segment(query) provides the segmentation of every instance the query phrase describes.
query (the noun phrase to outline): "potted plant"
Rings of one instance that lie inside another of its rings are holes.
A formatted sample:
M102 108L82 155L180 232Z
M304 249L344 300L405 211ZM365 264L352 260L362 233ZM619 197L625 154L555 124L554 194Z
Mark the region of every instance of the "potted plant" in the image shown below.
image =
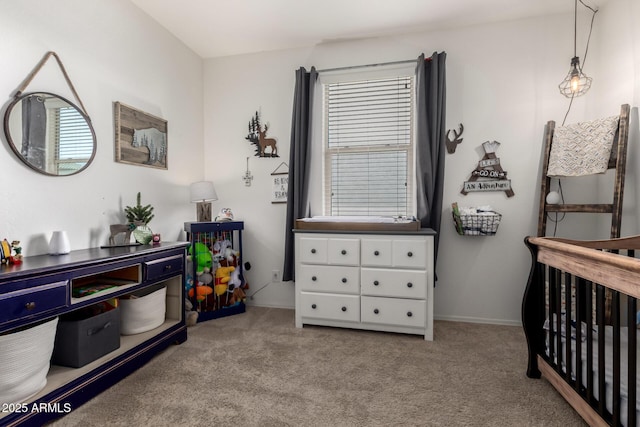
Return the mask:
M153 234L151 230L148 226L148 224L155 216L153 213L154 208L149 204L142 206L141 201L141 193L137 192L137 204L134 206L126 206L124 210L128 222L136 227L133 231L134 239L139 243L144 244L148 244L151 242Z

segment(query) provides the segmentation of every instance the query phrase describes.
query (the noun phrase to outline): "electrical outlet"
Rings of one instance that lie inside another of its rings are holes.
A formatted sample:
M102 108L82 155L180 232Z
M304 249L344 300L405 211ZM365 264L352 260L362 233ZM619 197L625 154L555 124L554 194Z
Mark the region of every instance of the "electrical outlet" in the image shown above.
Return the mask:
M281 281L280 270L272 270L272 282L279 282Z

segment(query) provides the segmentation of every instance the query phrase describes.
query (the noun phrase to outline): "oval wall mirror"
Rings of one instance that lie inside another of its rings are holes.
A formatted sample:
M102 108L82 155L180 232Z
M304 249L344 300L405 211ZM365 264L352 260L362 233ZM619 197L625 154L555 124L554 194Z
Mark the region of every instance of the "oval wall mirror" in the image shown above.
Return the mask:
M85 169L93 160L96 150L96 136L89 117L77 106L63 97L48 92L33 92L19 95L8 105L4 118L4 132L11 148L23 162L33 169L46 175L63 176L75 174Z

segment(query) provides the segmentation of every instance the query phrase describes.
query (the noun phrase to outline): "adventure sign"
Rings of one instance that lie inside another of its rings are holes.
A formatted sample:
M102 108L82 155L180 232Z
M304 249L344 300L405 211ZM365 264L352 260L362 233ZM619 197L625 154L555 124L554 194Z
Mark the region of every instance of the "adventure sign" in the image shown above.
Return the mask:
M501 180L499 181L466 181L464 184L464 188L467 192L486 191L506 191L511 190L511 180Z
M515 195L511 187L511 180L505 179L507 176L507 172L503 170L500 164L500 159L496 157L495 152L501 143L495 141L488 141L482 144L485 154L483 158L478 162L478 166L471 173L469 180L464 182L461 194L465 195L469 192L500 191L504 191L509 198Z

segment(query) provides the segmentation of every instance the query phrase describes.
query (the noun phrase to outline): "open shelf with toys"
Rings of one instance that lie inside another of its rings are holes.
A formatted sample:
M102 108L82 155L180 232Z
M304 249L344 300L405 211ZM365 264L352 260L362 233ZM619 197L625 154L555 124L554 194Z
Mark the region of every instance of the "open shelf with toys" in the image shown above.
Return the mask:
M109 293L139 284L142 280L141 269L141 265L135 265L127 266L72 279L71 282L71 300L72 304L89 299L99 297Z
M186 222L184 228L187 233L190 244L188 251L185 286L185 292L193 306L193 311L197 312L199 322L244 312L246 308L245 303L246 298L245 291L248 287L244 274L242 258L242 232L244 228L244 221L219 221L215 222Z

